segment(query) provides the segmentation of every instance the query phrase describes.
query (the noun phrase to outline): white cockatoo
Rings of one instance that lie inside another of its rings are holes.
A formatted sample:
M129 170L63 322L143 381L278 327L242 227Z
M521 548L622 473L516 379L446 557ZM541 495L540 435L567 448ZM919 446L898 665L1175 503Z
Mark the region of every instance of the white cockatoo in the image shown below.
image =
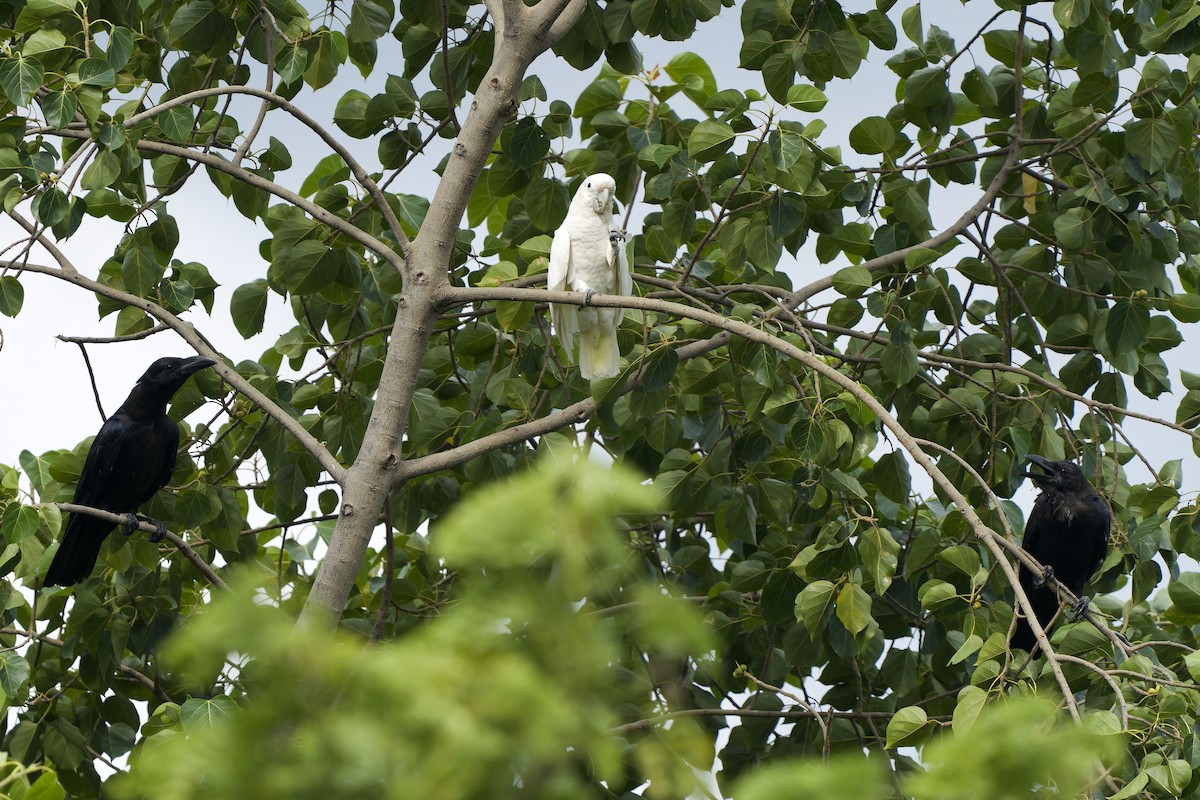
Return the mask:
M595 293L625 295L632 294L632 282L625 250L625 232L615 226L612 213L615 181L609 174L597 173L586 178L575 194L563 222L554 235L549 257L547 286L551 290L584 292L588 296ZM617 339L617 328L623 313L623 309L551 304L552 324L561 343L569 354L574 353L574 335L579 334L578 362L581 376L586 379L613 377L618 374L620 357Z

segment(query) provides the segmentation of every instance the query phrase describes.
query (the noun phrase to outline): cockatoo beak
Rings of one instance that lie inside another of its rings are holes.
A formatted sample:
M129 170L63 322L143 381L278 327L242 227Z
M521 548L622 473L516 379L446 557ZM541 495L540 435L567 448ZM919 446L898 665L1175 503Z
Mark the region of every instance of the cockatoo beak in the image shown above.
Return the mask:
M607 209L608 209L611 202L612 196L611 190L607 188L603 188L598 191L596 198L596 213L603 213Z

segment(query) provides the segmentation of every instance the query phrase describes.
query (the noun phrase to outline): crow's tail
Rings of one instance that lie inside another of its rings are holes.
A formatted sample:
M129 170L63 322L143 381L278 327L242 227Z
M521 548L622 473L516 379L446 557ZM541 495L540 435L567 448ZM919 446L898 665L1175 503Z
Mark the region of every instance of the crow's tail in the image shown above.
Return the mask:
M93 517L71 514L57 552L45 576L44 585L68 586L86 579L91 573L96 563L101 545L113 528L112 523Z
M1056 593L1047 586L1036 588L1025 586L1026 591L1040 624L1044 628L1049 624L1059 610L1060 604ZM1028 651L1034 659L1040 656L1040 648L1037 644L1033 630L1025 618L1020 618L1018 622L1010 643L1012 648L1018 648Z

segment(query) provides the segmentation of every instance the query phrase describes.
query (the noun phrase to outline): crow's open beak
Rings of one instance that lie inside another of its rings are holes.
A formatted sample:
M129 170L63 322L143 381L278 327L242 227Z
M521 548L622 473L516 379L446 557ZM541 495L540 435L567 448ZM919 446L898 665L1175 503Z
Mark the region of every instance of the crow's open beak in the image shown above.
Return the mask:
M1021 471L1023 476L1035 479L1045 479L1048 475L1052 474L1052 462L1042 456L1030 454L1026 456L1026 460L1038 466L1043 471L1039 472Z

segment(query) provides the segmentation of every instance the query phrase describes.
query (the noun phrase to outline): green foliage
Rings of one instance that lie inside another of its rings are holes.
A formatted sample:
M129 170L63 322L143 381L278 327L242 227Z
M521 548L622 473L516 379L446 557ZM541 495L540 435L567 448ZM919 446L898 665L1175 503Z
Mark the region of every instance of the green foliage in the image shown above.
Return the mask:
M1095 766L1097 762L1111 766L1122 754L1122 737L1108 726L1108 719L1090 718L1081 726L1063 719L1053 702L1032 695L989 704L969 730L960 730L956 720L954 731L940 733L923 752L926 769L909 772L901 779L904 795L921 800L948 798L995 800L1041 796L1079 797L1096 783ZM885 766L875 759L867 761L845 754L823 765L815 761L782 762L755 771L739 782L731 796L736 800L821 798L854 800L897 796L885 777Z
M139 537L107 539L96 574L72 592L38 587L88 449L68 442L0 468L0 689L10 714L0 778L26 797L89 796L631 796L685 797L713 779L724 794L952 797L1082 793L1183 797L1200 794L1200 635L1200 515L1181 460L1159 463L1127 408L1157 397L1169 434L1199 453L1200 375L1180 369L1179 347L1200 317L1199 11L1189 2L1028 4L982 3L979 34L955 39L922 4L689 0L589 0L553 52L589 77L577 97L553 97L537 73L562 66L550 57L490 82L507 40L481 3L359 0L320 10L293 3L31 1L0 6L0 203L53 241L112 224L118 244L78 269L116 335L142 334L162 319L264 337L261 354L229 353L243 393L204 373L176 396L171 413L189 418L172 484L144 508L249 588L221 598L192 563ZM1062 674L1006 650L1014 597L998 558L926 472L933 463L994 531L1021 530L1023 511L1013 500L1026 454L1077 458L1115 513L1109 553L1088 591L1137 651L1119 652L1086 621L1051 631ZM589 386L563 358L535 295L493 301L492 289L543 281L553 234L585 174L614 175L639 296L697 305L758 330L756 342L660 307L620 317L621 378ZM177 191L207 179L230 201L203 222L209 236L234 212L267 228L257 255L230 252L235 273L181 260L194 227L171 216ZM379 518L359 563L348 565L340 636L293 627L344 519ZM472 174L432 201L406 191L408 167L449 175L467 124L493 91L509 90ZM766 91L730 83L695 46L657 68L641 61L646 36L682 42L717 15L723 36ZM821 119L831 99L853 96L868 58L892 70L896 104L866 110L840 142ZM315 157L268 133L296 96L334 110ZM395 487L338 486L336 475L381 441ZM0 282L0 315L19 316L30 280L21 239ZM442 278L470 302L395 321ZM918 461L872 411L877 400L911 436L939 444ZM1082 708L1084 729L1058 724L1033 691ZM819 374L763 343L763 335L808 353L843 379ZM467 201L462 229L430 235L458 191ZM561 443L581 443L612 469L580 467ZM1104 755L1113 783L1099 787L1086 750ZM375 491L379 509L348 506L350 488ZM132 753L128 776L95 767ZM947 233L944 208L973 216ZM238 96L246 85L277 97Z
M1029 797L1033 792L1051 787L1058 796L1077 797L1096 782L1095 763L1112 764L1123 750L1122 736L1106 728L1106 721L1087 721L1081 726L1061 718L1056 703L1036 698L1020 698L999 704L982 714L966 734L942 735L923 751L929 771L910 775L906 787L917 800L937 800L941 798L959 798L963 800L1004 800Z
M117 796L176 798L226 797L247 792L267 797L442 797L601 796L593 781L627 785L635 763L665 796L687 795L696 779L677 757L702 768L713 755L706 735L688 719L667 729L619 737L615 726L651 713L639 664L630 661L627 638L661 658L705 653L712 644L696 612L637 575L612 513L644 517L656 504L653 491L622 470L594 466L570 451L561 451L524 476L496 484L465 501L439 526L437 551L458 574L460 598L429 624L402 640L367 648L354 637L302 627L268 601L249 578L238 592L220 597L167 644L163 657L183 669L202 698L159 707L143 730L147 738L133 751L134 777L119 783ZM231 650L240 656L233 696L209 694Z

